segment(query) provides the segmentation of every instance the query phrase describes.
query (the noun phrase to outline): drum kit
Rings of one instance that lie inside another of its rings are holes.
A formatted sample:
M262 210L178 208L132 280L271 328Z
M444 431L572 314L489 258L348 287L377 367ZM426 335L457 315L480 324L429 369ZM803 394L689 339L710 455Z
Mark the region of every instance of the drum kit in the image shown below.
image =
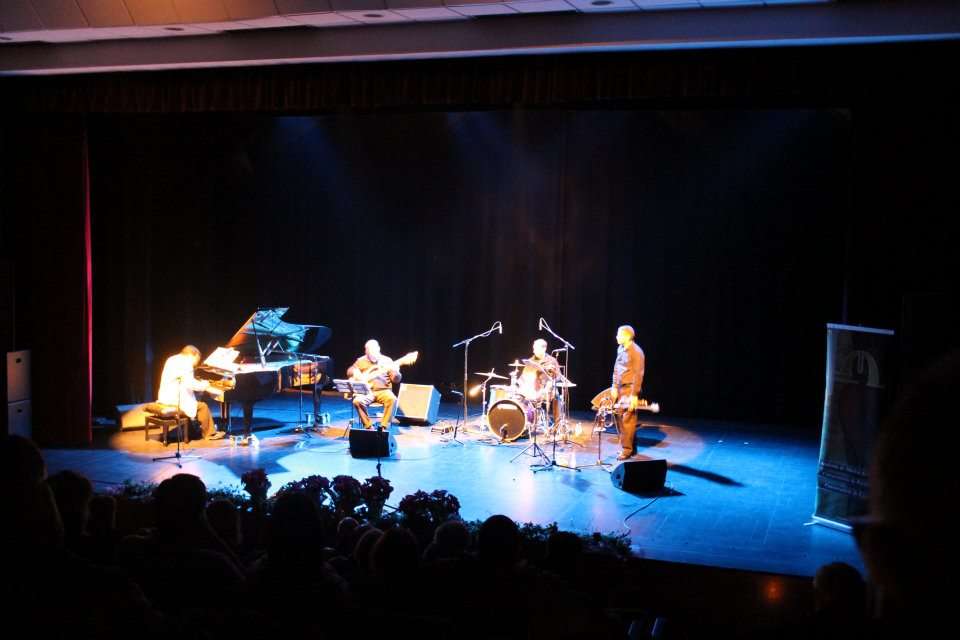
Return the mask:
M474 372L484 378L479 387L483 394L483 423L502 442L511 442L525 436L535 436L538 432L566 439L567 410L564 391L577 386L557 370L548 370L532 359L515 360L506 366L513 369L509 377L497 374L493 369L487 372ZM539 388L523 379L520 372L527 367L544 374L545 383ZM488 384L493 380L509 380L509 384ZM556 418L551 426L549 418L551 414ZM490 390L488 407L487 394L488 385Z

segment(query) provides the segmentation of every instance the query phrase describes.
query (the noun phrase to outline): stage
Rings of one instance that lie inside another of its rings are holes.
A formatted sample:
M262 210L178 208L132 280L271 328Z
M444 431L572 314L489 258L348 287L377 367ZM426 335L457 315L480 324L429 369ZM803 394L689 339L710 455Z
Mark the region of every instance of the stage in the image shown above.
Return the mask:
M636 496L613 487L609 476L619 449L614 431L599 433L605 467L589 466L597 463L598 441L591 412L573 412L572 444L556 446L556 463L585 468L576 471L557 467L535 473L529 466L539 461L520 453L531 444L525 437L503 445L473 425L480 409L472 406L468 429L458 429L457 442L449 442L452 432L440 433L427 426L392 426L399 447L394 457L381 459L382 473L396 488L388 504L396 505L403 496L418 490L446 489L459 498L463 519L482 519L501 512L520 522L557 523L563 529L581 532L628 532L633 549L642 558L809 577L825 562L844 561L863 569L851 535L809 523L813 511L819 442L815 437L780 427L681 419L645 414L637 436L638 459L667 459L666 489L660 497ZM199 475L209 487L238 486L241 473L262 466L268 474L274 491L291 481L316 473L327 477L348 474L361 480L376 474L377 459L351 458L345 433L352 407L340 397L324 394L322 411L331 414L332 424L306 434L295 431L299 408L296 392L286 392L256 405L254 428L259 446L238 446L230 440L192 441L186 449L200 458L183 461L183 472ZM44 449L50 473L69 468L87 475L102 492L127 480L157 482L180 471L175 464L151 458L175 453L175 442L163 447L156 429L147 443L141 430L120 431L107 425L95 430L95 444L87 449ZM442 402L438 424L455 422L461 406ZM552 458L553 445L541 437L538 441Z

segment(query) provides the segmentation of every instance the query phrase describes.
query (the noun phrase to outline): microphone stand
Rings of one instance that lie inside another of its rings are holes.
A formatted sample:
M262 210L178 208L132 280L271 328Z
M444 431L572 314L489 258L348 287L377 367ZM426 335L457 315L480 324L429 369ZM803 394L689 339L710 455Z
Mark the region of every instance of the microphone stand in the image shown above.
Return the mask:
M303 395L304 363L308 358L310 354L291 352L284 352L294 356L296 359L296 363L298 379L297 391L298 397L298 419L293 431L296 433L301 433L308 439L312 438L310 431L319 432L319 427L312 423L312 417L315 417L316 412L313 408L307 415L307 419L304 422L303 403ZM313 393L314 409L316 406L316 372L315 367L309 367L314 377L313 388ZM315 365L316 360L311 360L311 362Z
M575 346L562 337L555 333L544 319L540 317L540 328L545 330L564 345L565 353L562 372L565 378L570 379L569 366L570 351L575 350ZM564 413L563 418L565 422L569 417L569 409L570 405L568 388L562 393L566 394L566 400L564 404Z
M468 352L470 343L479 338L488 337L495 331L502 333L502 322L496 321L488 331L463 340L451 346L455 349L460 346L464 346L463 392L463 425L465 429L468 416L467 395L468 371ZM457 439L457 426L455 424L453 437L446 442L455 442L462 445L465 444Z
M185 454L181 454L181 444L183 437L183 420L186 420L186 428L189 429L191 425L191 419L183 414L181 408L182 376L177 377L178 386L177 409L177 417L178 421L177 430L177 448L175 454L166 456L154 457L152 462L161 461L173 460L177 467L183 469L182 460L187 459L201 459L201 456L189 453Z

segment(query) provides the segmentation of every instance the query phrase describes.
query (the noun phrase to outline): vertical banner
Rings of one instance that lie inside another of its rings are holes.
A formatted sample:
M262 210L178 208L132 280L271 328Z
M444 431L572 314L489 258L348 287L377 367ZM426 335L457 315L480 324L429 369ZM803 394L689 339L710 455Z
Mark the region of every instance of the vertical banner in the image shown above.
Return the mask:
M846 530L850 529L849 519L867 513L868 467L878 433L883 399L890 374L888 358L894 332L890 330L835 324L827 324L826 382L815 508L813 522Z

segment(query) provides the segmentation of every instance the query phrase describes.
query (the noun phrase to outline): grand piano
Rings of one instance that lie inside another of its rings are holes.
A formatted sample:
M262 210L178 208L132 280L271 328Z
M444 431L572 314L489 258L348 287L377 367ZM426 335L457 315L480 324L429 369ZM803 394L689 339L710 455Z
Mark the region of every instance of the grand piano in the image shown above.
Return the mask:
M330 357L316 354L316 350L329 340L332 332L329 328L321 325L296 324L283 321L282 316L288 311L287 307L259 309L252 314L225 346L217 349L195 371L195 378L210 380L209 394L221 404L221 415L226 433L231 433L231 404L240 403L243 410L243 435L251 434L254 404L287 388L312 386L312 409L315 416L320 417L320 389L329 382L332 362Z

